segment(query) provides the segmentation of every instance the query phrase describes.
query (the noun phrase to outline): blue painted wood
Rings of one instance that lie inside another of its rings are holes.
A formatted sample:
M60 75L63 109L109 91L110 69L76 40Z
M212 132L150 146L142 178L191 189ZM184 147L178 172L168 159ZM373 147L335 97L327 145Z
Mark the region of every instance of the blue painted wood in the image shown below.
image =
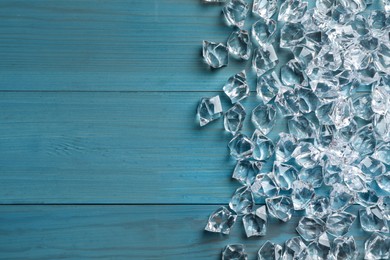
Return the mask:
M33 259L45 260L62 259L159 259L165 260L180 259L220 259L220 252L225 245L231 243L244 243L248 251L250 260L254 260L257 251L267 239L281 244L287 239L299 235L294 231L301 214L297 214L287 223L283 223L274 219L269 220L267 237L246 239L240 218L232 230L230 236L223 236L202 231L209 213L215 210L217 206L182 205L184 206L41 206L0 206L0 258L9 260L20 259L26 260ZM353 235L361 252L364 242L369 235L358 228L357 219L348 235ZM363 259L361 254L359 259Z

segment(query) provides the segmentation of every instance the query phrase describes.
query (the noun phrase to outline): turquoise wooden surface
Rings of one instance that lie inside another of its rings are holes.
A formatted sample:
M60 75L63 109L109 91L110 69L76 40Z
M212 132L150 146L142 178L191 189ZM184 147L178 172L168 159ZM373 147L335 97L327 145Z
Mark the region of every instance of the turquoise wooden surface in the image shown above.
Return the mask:
M227 78L242 69L243 64L232 60L227 68L210 72L201 61L200 50L202 40L225 41L231 30L221 22L219 5L204 6L197 0L105 0L57 0L2 0L0 4L0 121L0 259L218 259L221 248L229 242L241 242L247 244L252 260L264 239L245 239L239 222L230 237L208 234L202 231L208 216L219 204L226 204L237 185L230 178L234 163L229 159L226 144L230 137L222 131L222 120L201 129L195 124L194 117L197 102L201 97L218 94ZM283 226L273 220L266 238L280 243L294 235L298 216ZM368 235L358 230L356 220L353 232L360 246ZM252 97L244 102L248 109L256 104L252 79ZM285 129L285 122L281 122L270 137L276 138L277 132ZM284 52L281 63L290 57ZM228 101L223 96L224 106L228 108ZM247 119L248 133L252 130Z

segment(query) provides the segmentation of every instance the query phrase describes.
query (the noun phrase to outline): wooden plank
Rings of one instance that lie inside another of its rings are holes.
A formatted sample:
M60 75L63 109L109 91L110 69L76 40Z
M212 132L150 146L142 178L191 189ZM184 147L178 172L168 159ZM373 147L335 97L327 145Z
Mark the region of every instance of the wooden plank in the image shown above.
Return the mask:
M26 260L35 259L43 260L48 259L174 259L220 259L220 252L226 244L235 243L243 243L247 248L249 259L255 259L256 252L267 239L281 244L286 240L297 235L295 230L300 214L298 213L286 224L271 218L268 227L267 237L246 239L240 218L229 236L223 236L203 231L208 215L218 206L194 206L184 205L182 206L0 206L0 258L9 260L20 259ZM363 250L363 244L369 234L360 230L357 219L348 235L354 235L357 242L359 250Z
M64 92L26 93L0 92L0 154L0 203L227 203L237 184L231 180L231 173L235 163L229 159L227 145L231 137L228 133L224 132L222 118L201 129L195 121L196 107L200 98L217 94L200 92L170 93L112 93L90 92L78 93ZM278 132L285 129L285 121L280 121L271 136L274 140ZM253 96L244 102L248 109L256 105L257 99ZM247 117L246 133L250 134L253 129ZM225 97L221 95L226 110L229 106Z

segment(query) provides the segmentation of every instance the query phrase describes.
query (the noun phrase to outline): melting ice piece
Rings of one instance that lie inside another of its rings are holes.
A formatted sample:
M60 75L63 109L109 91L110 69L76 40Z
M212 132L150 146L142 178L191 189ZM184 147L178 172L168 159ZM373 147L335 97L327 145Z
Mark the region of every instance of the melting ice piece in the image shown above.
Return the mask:
M271 242L270 241L266 241L259 250L258 253L258 260L273 260L280 259L282 252L282 246L279 245Z
M262 161L266 160L272 156L274 152L274 145L271 139L262 134L262 132L258 130L256 130L253 134L251 139L255 146L253 153L253 159Z
M200 126L203 126L214 120L218 119L221 116L222 112L222 107L220 99L220 98L217 94L217 96L210 98L202 98L198 106L197 111L197 117L200 123Z
M382 232L387 233L389 232L389 228L388 223L384 216L379 208L380 207L373 207L371 208L367 207L369 208L359 210L360 222L360 224L363 230L369 232Z
M239 215L242 215L249 214L252 210L254 206L254 199L251 191L249 187L245 186L242 187L237 189L233 195L229 203L229 207L233 210Z
M244 245L240 244L229 244L231 245L227 245L222 252L222 260L247 260L247 254L245 250Z
M277 55L272 45L267 45L263 48L259 48L255 50L252 61L252 66L258 77L269 71L275 68L276 66L279 62Z
M265 19L270 19L275 13L277 9L277 0L255 0L253 1L253 5L252 12L257 16L259 16Z
M306 216L301 218L296 229L297 231L300 235L305 241L312 241L320 237L325 231L325 222L320 219L321 218L311 217L306 217Z
M357 260L359 255L359 251L356 245L354 238L351 236L343 236L336 238L333 242L333 244L330 251L329 260L347 259L348 260Z
M232 177L233 178L239 181L241 184L246 185L251 185L254 181L261 168L261 164L257 162L255 162L244 160L240 160L242 161L237 161L237 163L234 169Z
M298 172L296 168L291 165L285 163L281 163L276 161L274 163L273 170L272 174L275 181L282 190L288 190L292 188L292 183L296 180L298 179Z
M244 108L240 103L236 103L233 107L228 110L224 115L224 126L225 130L233 134L234 135L239 132L242 128L243 124L244 119L245 121L246 113Z
M205 61L210 67L215 68L220 68L227 65L228 63L228 50L226 46L224 44L220 43L211 42L207 41L203 41L203 57Z
M257 22L252 25L251 34L252 34L252 38L258 45L262 47L266 47L268 45L273 43L275 39L276 25L276 21L272 19L266 19L260 18Z
M265 103L269 103L278 93L279 89L282 85L276 73L272 72L271 74L262 76L257 78L257 94L264 102Z
M280 190L278 186L270 175L271 174L258 174L254 182L251 187L251 189L255 197L273 197L278 195Z
M266 206L261 206L263 207L258 208L255 213L251 213L243 216L243 223L244 227L247 237L260 236L265 236L267 231L267 219Z
M231 0L230 2L226 4L224 8L222 10L224 14L225 18L226 21L229 26L235 26L241 29L244 25L247 14L249 10L249 6L247 2L243 0Z
M345 212L334 212L327 217L326 224L326 231L330 234L336 237L339 237L344 235L349 231L350 227L356 218L356 216L352 214Z
M238 134L229 142L228 147L229 147L231 156L238 160L242 160L247 159L251 157L254 149L254 145L252 141L246 136L242 134Z
M276 196L278 197L268 198L266 199L266 203L269 213L276 218L280 219L284 222L286 222L291 219L293 211L293 204L291 198L290 198L286 196Z
M221 207L218 209L210 215L208 222L205 228L206 231L225 234L229 234L232 227L236 221L237 217L237 215L236 214L225 207Z
M302 0L286 0L280 7L278 18L279 21L288 22L298 22L301 20L305 13L307 9L307 2L303 2Z
M225 85L224 84L223 90L225 93L230 99L233 104L238 102L244 99L249 96L249 87L247 83L247 79L246 75L245 70L243 70L235 75L230 77Z
M378 233L374 233L366 240L365 245L365 259L374 259L372 260L379 259L389 259L390 257L390 238L382 234Z
M291 198L293 202L294 210L300 210L305 209L315 195L314 188L310 184L300 180L297 180L292 183L292 191Z
M227 46L230 54L234 57L238 59L247 60L250 58L252 47L248 31L244 30L238 30L232 32L227 41Z
M265 135L269 133L272 129L274 127L276 115L276 110L274 106L270 104L261 104L254 108L252 112L251 120L255 127L259 130Z

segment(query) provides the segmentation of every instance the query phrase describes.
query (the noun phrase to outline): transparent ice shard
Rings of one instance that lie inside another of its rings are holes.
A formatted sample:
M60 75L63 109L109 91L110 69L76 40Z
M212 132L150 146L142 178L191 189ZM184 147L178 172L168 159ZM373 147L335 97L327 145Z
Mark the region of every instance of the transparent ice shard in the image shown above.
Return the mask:
M277 0L254 0L253 2L253 6L252 11L254 15L259 16L265 19L270 19L275 13L277 9Z
M221 207L218 209L210 215L208 222L205 228L206 231L225 234L229 234L232 227L236 221L237 217L237 215L236 214L225 207Z
M372 98L372 102L371 107L372 109L375 113L383 115L387 113L389 107L390 101L390 88L385 82L384 78L383 78L378 81L378 82L373 84L372 89L372 94L371 92Z
M280 259L282 252L282 246L279 245L271 242L270 241L266 241L259 250L258 253L258 260L276 260Z
M374 190L369 190L366 192L360 192L356 193L355 201L356 203L361 205L364 207L368 207L373 206L377 204L379 200L379 198L375 192Z
M224 115L224 126L225 130L233 134L234 135L239 132L242 128L243 124L244 119L245 121L246 113L244 107L239 103L237 103L227 111Z
M315 140L315 144L320 145L320 147L326 147L328 146L334 141L335 137L336 130L335 126L331 125L320 125L318 129L317 127L317 137Z
M220 99L220 98L217 94L217 96L209 98L202 98L198 106L197 111L197 119L199 120L200 126L203 126L214 120L218 119L222 114L222 107Z
M338 99L334 104L333 109L330 115L331 118L334 124L337 129L340 129L349 125L351 122L353 118L353 110L352 101L349 99Z
M230 99L233 104L238 102L244 99L249 96L249 87L247 83L247 79L246 75L245 70L243 70L235 75L230 77L227 82L223 88L223 90L225 93Z
M241 184L246 185L251 185L254 181L256 177L260 170L261 166L259 163L245 160L241 160L243 161L237 161L237 163L234 169L232 177L233 178L239 181Z
M388 165L390 165L390 144L389 142L387 143L381 143L377 146L375 151L372 157Z
M300 142L292 154L292 157L296 159L297 164L305 168L308 168L313 167L319 163L321 158L322 158L322 154L320 150L319 150L312 144L308 142Z
M210 67L215 68L220 68L228 65L228 50L226 46L224 44L220 43L211 42L207 41L203 41L203 57L205 61Z
M272 174L275 181L280 188L280 189L284 190L288 190L292 188L292 183L296 180L298 179L298 170L294 167L291 165L285 163L281 163L276 161L274 163L273 170Z
M360 224L363 230L369 232L382 232L387 233L389 232L389 228L387 220L384 217L381 211L378 207L373 207L371 208L367 207L369 208L361 209L359 210L360 222Z
M255 197L273 197L279 194L279 188L272 177L268 174L258 174L255 179L251 187L252 192Z
M362 171L357 167L353 166L344 166L343 173L342 173L344 181L344 182L349 189L354 192L365 192L367 191L366 178Z
M286 23L285 23L281 30L280 47L283 48L291 48L299 46L303 46L305 42L305 30L302 24L300 23L292 23L288 22Z
M282 86L282 85L276 73L272 72L271 74L265 75L262 76L257 78L257 95L265 102L263 103L268 103L277 95L279 90Z
M305 209L315 195L314 188L310 184L300 180L297 180L292 183L292 189L291 198L293 202L294 211L295 210L300 210Z
M247 260L248 258L244 245L240 244L230 244L225 247L222 253L222 260Z
M306 246L300 237L293 237L285 242L284 247L283 253L282 255L282 259L301 259L300 255L305 249L306 251Z
M299 173L299 179L308 183L312 185L314 189L315 188L318 188L322 186L323 180L323 169L321 165L315 165L315 166L308 168L302 168Z
M341 236L343 237L338 237L333 241L333 245L331 247L329 258L329 260L337 260L341 259L350 260L357 260L359 255L359 251L356 245L354 238L351 236Z
M390 113L387 113L383 115L377 114L373 117L372 123L375 131L380 139L386 142L389 142L390 140Z
M305 251L302 255L306 256L305 257L304 259L306 259L327 260L330 248L321 244L316 241L312 241L307 247Z
M380 44L378 49L374 54L374 64L377 69L382 72L388 74L390 74L390 48L389 44L383 44Z
M312 241L320 237L325 231L325 222L320 219L321 218L311 217L306 217L306 216L301 218L296 229L297 231L300 235L305 241Z
M289 197L285 196L276 196L278 197L268 198L266 199L266 203L268 210L269 213L276 218L280 219L284 222L286 222L291 219L293 211L293 205L292 201Z
M254 199L251 191L249 187L245 186L238 188L233 195L229 203L229 207L235 212L239 215L242 215L249 214L252 210L254 206Z
M390 257L390 239L389 237L379 233L374 233L366 240L365 245L365 259L375 260L378 259L389 259Z
M339 0L340 4L349 12L354 13L358 13L364 11L366 7L366 0Z
M330 195L330 205L332 209L332 210L341 211L349 207L354 197L353 193L345 186L339 183L335 183L332 188Z
M375 178L376 182L381 189L389 193L390 193L390 172L385 173Z
M289 121L288 119L288 127L290 134L294 135L297 139L302 139L313 138L315 135L315 125L304 116L300 115L292 117Z
M334 164L328 161L326 161L323 170L323 176L324 184L330 186L331 186L336 183L341 183L342 181L342 176L341 174L342 170L338 162L336 165L336 161Z
M276 66L279 62L278 58L274 49L272 45L268 45L263 48L259 48L255 50L252 61L252 66L258 77L259 76L260 76L276 67Z
M262 132L256 129L251 138L255 146L252 157L256 160L258 160L262 161L266 160L272 156L274 152L274 145L271 139L262 134Z
M253 152L254 146L253 142L246 136L242 134L238 134L229 142L228 147L229 147L231 156L238 160L242 160L247 159L251 157Z
M291 157L291 155L297 146L297 142L296 138L292 135L283 132L279 134L279 139L277 143L275 148L276 160L280 162L287 162Z
M313 198L306 208L306 214L309 216L313 216L319 218L323 218L330 214L331 213L330 202L328 197L321 196L317 196Z
M333 109L334 102L327 102L329 103L324 103L318 106L318 107L315 112L317 118L322 125L333 125L333 122L330 116L330 114Z
M378 206L380 209L384 217L387 221L390 221L390 196L382 196L384 197L380 197L380 199L378 201Z
M344 236L349 230L356 217L355 215L345 212L334 212L327 217L326 224L326 231L330 234L336 237Z
M369 120L372 118L373 114L373 112L371 108L371 104L372 100L371 95L367 94L363 94L363 95L356 96L353 100L354 115L364 120Z
M298 85L303 86L307 86L307 78L303 71L303 69L301 65L298 61L294 60L290 60L287 64L282 66L281 69L281 80L284 85L289 86L293 86Z
M300 112L303 113L309 113L316 110L317 107L320 103L317 97L310 88L302 87L296 87L294 90L298 100L298 104Z
M283 117L294 116L300 115L297 97L296 97L294 92L292 88L286 87L282 87L277 95L275 99L275 104Z
M357 130L357 131L353 137L352 137L350 142L352 147L353 148L363 156L373 153L376 145L376 140L372 124L367 124L369 125L364 126Z
M237 30L232 32L227 41L227 45L229 53L235 58L244 60L248 60L250 58L251 54L252 46L248 31L244 30Z
M286 0L280 7L278 18L279 21L288 22L298 22L301 20L305 13L307 9L307 2L305 2L301 0Z
M243 0L230 0L225 6L222 10L224 14L226 22L229 26L235 26L239 28L243 28L247 14L249 10L249 6L247 2Z
M243 216L243 223L244 227L247 237L261 236L265 236L267 231L267 217L266 206L261 206L263 207L258 208L255 213L251 213Z
M338 130L336 134L337 137L346 142L348 142L356 132L357 130L357 124L355 120L352 120L350 124L347 126L343 128L339 129Z
M276 110L274 106L270 104L261 104L254 108L252 112L251 120L255 127L259 130L265 135L269 133L272 129L274 127L276 115Z
M251 30L252 38L258 45L262 47L266 47L268 45L273 43L275 39L276 25L276 21L272 19L266 19L260 18L258 21L253 24Z

